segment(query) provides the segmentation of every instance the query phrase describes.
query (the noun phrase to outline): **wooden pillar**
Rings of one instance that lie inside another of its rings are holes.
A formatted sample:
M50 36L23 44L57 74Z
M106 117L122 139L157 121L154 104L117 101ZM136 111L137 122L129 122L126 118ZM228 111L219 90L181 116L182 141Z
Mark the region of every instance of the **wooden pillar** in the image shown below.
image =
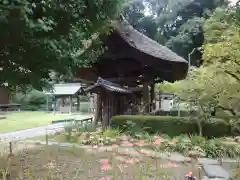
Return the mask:
M55 115L56 111L56 108L57 104L56 106L57 100L56 96L54 96L54 105L53 110Z
M102 126L104 130L106 130L108 125L109 117L109 104L108 97L106 92L104 92L103 95L103 121Z
M148 87L149 83L148 82L144 82L143 87L143 99L144 113L149 113L150 108L149 107L149 85Z
M69 112L71 115L72 111L72 102L73 104L72 100L72 96L69 96L69 101L70 99L69 106L70 104L69 109L70 107Z
M155 100L155 84L153 83L151 84L150 95L150 104L151 102L150 111L151 111L155 110L156 106L155 108L156 105Z
M77 110L79 113L80 109L80 97L81 96L77 95Z
M101 91L98 95L97 93L96 104L96 108L94 122L96 124L98 124L98 122L102 122L102 103L103 105L102 98L103 95Z

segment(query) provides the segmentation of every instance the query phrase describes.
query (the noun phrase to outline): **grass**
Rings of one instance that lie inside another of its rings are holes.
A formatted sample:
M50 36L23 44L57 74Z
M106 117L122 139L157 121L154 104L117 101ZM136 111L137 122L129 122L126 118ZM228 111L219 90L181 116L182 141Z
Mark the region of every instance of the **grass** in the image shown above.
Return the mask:
M16 112L5 115L8 118L1 120L0 121L0 133L5 133L12 132L20 130L28 129L38 127L49 125L50 125L53 120L59 120L66 119L69 117L67 116L59 115L55 115L51 113L47 113L43 112L34 111L32 112Z
M171 162L160 158L151 158L143 156L135 157L128 155L122 155L117 152L91 152L87 149L67 148L56 146L37 146L36 148L27 150L19 155L16 155L9 158L3 155L0 159L0 168L3 170L8 171L9 179L22 178L24 173L26 177L25 180L36 179L63 179L67 180L74 179L89 179L93 180L110 178L111 179L116 179L151 180L158 179L165 176L165 179L185 179L185 175L191 170L195 175L196 171L191 165ZM107 164L100 163L104 161L108 161ZM5 180L3 176L1 179Z

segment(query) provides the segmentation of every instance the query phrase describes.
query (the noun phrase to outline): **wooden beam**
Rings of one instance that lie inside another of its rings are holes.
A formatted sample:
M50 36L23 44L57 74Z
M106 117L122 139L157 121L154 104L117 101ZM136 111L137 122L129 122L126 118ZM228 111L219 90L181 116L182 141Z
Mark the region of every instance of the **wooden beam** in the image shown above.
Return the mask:
M76 77L78 78L73 78L74 81L76 81L86 84L94 84L95 82L95 81L83 79L84 78L80 78Z

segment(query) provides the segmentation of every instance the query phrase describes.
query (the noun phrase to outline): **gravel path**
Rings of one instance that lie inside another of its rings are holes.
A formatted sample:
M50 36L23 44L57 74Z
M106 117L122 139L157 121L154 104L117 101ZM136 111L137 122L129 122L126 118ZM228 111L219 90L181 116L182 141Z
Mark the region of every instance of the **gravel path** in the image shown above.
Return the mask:
M60 131L63 130L64 126L64 123L56 123L58 124L54 124L46 126L29 129L17 131L16 132L12 132L8 133L0 134L0 141L5 142L16 141L23 140L25 139L34 137L39 136L45 135L46 133L48 134L52 134L56 132L56 131ZM78 115L72 117L78 119L76 120L84 119L88 117L92 117L90 115L86 116L87 115Z

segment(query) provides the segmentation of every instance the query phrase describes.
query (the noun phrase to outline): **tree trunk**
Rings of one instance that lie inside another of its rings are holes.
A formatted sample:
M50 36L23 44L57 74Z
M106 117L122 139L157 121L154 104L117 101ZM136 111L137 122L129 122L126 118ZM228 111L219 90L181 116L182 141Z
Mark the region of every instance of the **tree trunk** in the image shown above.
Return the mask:
M96 126L100 120L101 123L102 121L102 102L101 93L99 94L97 94L96 107L95 115L94 122Z
M200 136L202 136L202 126L201 121L197 120L196 121L198 127L199 135Z

